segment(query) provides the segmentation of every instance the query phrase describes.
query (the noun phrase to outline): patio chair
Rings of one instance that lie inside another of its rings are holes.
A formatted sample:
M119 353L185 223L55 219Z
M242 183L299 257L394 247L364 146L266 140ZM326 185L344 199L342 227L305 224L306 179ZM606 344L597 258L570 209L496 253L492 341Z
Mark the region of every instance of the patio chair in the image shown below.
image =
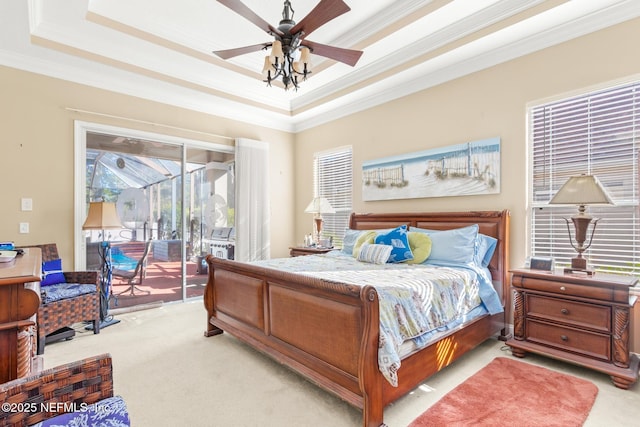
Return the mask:
M108 354L97 355L41 371L31 376L21 378L0 384L0 401L3 409L0 413L0 426L30 426L44 421L56 425L98 425L93 419L100 419L103 425L130 425L129 416L123 399L119 396L114 396L113 384L112 357Z
M73 335L66 331L59 334L54 334L76 323L85 322L92 322L94 335L100 332L100 298L99 275L97 271L80 271L78 272L63 272L65 283L47 286L41 286L41 303L37 315L37 354L40 355L44 353L45 344L52 341L68 338ZM43 263L60 259L55 242L50 244L33 245L27 246L41 249Z
M136 296L136 291L142 294L149 295L150 291L141 289L138 287L142 282L145 275L146 263L150 250L152 240L148 240L145 244L144 251L133 270L126 270L114 268L112 271L112 278L119 278L127 281L128 288L123 291L116 294L117 296L127 293L128 296Z

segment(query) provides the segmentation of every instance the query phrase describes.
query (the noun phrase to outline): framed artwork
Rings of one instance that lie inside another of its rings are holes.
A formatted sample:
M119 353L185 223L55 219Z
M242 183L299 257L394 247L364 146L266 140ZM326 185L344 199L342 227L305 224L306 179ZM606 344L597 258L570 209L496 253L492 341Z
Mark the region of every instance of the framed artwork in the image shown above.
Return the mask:
M500 194L500 166L501 162L500 137L493 138L428 150L363 162L362 170L363 194L363 201L455 196Z

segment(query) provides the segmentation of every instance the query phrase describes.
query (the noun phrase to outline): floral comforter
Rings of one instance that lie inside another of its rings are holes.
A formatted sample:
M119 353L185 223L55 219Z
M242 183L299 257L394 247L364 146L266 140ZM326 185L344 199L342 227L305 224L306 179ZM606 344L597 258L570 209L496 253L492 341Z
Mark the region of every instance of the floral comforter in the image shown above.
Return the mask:
M379 295L380 319L380 336L378 358L379 369L385 377L393 386L397 386L397 372L401 364L400 347L406 340L413 340L418 347L426 345L430 336L436 331L442 331L458 324L475 309L483 307L483 301L481 297L479 275L471 269L407 264L385 264L381 265L359 262L352 257L333 250L329 254L255 261L251 263L264 267L298 273L333 281L358 285L372 285Z

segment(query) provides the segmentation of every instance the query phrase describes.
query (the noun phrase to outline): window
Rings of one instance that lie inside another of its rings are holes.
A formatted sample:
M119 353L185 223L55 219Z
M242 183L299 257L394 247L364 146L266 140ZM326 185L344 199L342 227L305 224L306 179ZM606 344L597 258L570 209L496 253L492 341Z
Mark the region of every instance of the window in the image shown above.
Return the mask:
M314 197L325 197L329 202L336 212L332 214L323 214L324 221L322 231L323 237L332 237L334 246L341 247L345 229L348 227L352 206L353 175L352 170L352 147L343 147L334 150L315 153L314 158Z
M577 207L555 206L547 203L570 176L584 174L596 175L612 198L614 205L602 205L587 207L588 212L595 218L599 218L592 245L584 254L592 269L633 274L640 274L640 221L638 185L638 151L640 140L640 81L532 107L529 111L529 137L532 145L531 238L531 255L553 257L560 266L568 266L576 253L569 242L567 226L564 219L577 213ZM571 223L572 238L575 231Z

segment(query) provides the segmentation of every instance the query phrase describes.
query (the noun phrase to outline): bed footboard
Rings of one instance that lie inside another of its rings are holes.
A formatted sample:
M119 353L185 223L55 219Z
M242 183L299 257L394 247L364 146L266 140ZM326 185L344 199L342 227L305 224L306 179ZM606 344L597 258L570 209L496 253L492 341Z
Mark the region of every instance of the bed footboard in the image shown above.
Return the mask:
M369 419L368 424L377 426L382 423L382 407L380 374L377 368L377 352L379 333L379 318L377 294L372 287L360 287L224 260L209 256L207 260L209 267L209 280L205 293L204 301L207 312L206 336L216 335L226 331L300 373L315 383L362 410Z
M510 305L508 276L509 234L509 211L389 214L352 214L349 228L359 230L388 228L402 224L436 230L443 230L478 224L480 232L496 238L497 246L489 266L495 288L503 303L504 312L492 316L486 315L461 325L437 341L403 359L401 368L398 372L399 387L390 386L378 368L379 314L378 295L372 286L359 287L208 256L209 276L204 298L207 315L206 337L226 331L255 348L265 353L363 411L363 427L377 427L383 424L383 408L409 392L431 375L443 369L468 351L492 336L507 335Z

